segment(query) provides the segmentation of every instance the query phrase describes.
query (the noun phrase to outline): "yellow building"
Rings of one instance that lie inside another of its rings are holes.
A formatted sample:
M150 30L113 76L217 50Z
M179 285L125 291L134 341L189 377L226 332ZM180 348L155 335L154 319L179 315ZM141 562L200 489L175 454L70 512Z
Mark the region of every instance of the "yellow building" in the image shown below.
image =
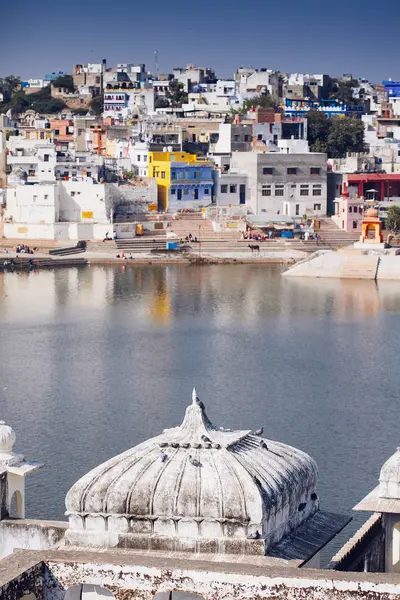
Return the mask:
M199 159L196 155L180 151L176 152L148 152L148 174L157 180L158 198L158 209L165 211L169 209L194 208L210 204L212 200L213 180L211 163L204 159Z

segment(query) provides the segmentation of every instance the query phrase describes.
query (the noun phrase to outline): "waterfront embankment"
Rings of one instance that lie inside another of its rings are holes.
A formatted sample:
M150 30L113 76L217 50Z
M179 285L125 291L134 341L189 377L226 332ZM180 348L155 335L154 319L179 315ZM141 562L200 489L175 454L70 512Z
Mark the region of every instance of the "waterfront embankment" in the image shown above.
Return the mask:
M52 268L91 265L117 265L155 264L159 265L182 264L191 265L206 264L261 264L292 264L304 258L305 253L298 251L267 252L263 251L256 253L241 252L183 253L118 253L107 251L88 251L75 255L52 256L45 252L36 252L32 254L23 254L10 251L0 256L0 269L13 270L21 270L41 268Z
M347 248L340 251L320 251L313 254L298 262L282 274L286 277L355 279L379 280L400 280L400 256L397 250L393 249L383 250L360 250L352 248Z

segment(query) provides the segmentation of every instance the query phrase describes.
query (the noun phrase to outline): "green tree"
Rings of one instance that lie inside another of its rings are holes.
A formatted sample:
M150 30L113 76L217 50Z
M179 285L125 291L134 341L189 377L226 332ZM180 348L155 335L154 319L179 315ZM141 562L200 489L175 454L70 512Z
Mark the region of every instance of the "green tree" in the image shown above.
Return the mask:
M78 116L86 116L89 111L89 109L87 108L83 108L80 107L76 108L72 108L71 111L72 114Z
M353 97L353 88L358 88L359 84L357 80L352 79L347 81L338 80L334 80L333 85L333 89L331 92L330 97L345 105L356 105L359 103L359 99Z
M351 152L365 152L364 135L364 125L361 120L351 117L339 118L341 117L335 117L331 119L329 135L328 136L328 155L333 158L346 156L346 153Z
M160 108L166 108L170 106L170 103L166 97L161 96L157 98L156 98L154 106L155 106L155 109Z
M89 104L91 112L98 116L102 114L103 110L103 96L101 95L100 95L93 97Z
M53 87L65 88L68 92L72 92L76 89L75 88L72 75L64 75L57 77L52 83Z
M187 103L188 99L188 94L184 90L184 86L182 83L172 79L169 86L168 95L167 95L170 100L173 107L181 107L183 103Z
M3 78L0 78L0 89L3 93L7 93L11 96L18 90L21 83L21 79L19 76L9 75Z
M386 224L386 228L394 232L400 232L400 206L396 205L390 205L387 210Z
M311 152L328 152L328 140L331 124L329 119L326 114L316 110L312 110L307 115L307 136Z
M44 88L33 94L28 95L27 97L30 103L29 108L41 114L55 114L59 112L65 108L65 103L63 100L52 98L51 94L51 90L50 85Z
M262 108L268 108L278 110L279 106L279 99L272 95L268 93L258 95L251 98L245 100L240 108L236 110L234 108L231 112L231 116L238 114L245 115L251 110L259 107Z
M19 114L24 112L30 107L30 102L24 92L20 91L13 95L13 96L6 106L6 110L7 112L10 108L13 113L17 113Z

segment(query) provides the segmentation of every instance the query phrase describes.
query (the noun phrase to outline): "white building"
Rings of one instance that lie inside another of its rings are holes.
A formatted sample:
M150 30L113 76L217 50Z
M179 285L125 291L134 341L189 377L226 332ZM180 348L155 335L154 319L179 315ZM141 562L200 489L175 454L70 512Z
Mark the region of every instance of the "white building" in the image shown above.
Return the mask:
M129 154L131 161L131 163L137 175L141 177L148 177L148 153L150 150L150 142L143 142L137 141L129 146Z
M242 94L253 93L260 93L263 91L267 91L272 95L279 97L280 95L280 72L266 69L239 68L235 75L235 79L237 86L236 91Z
M7 145L7 165L12 168L8 178L9 185L14 185L20 183L33 183L50 182L55 181L56 149L54 144L50 141L33 139L27 139L22 136L10 136Z
M114 90L108 87L104 94L104 117L109 117L120 120L123 120L132 115L144 116L154 113L154 107L155 93L153 88L136 88L128 89L114 86Z

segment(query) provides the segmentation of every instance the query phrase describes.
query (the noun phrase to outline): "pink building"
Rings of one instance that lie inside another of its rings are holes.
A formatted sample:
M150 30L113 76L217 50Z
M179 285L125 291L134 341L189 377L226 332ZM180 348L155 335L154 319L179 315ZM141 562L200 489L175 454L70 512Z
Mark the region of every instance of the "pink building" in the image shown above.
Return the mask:
M338 227L346 231L355 231L359 230L361 234L361 226L364 214L364 208L365 202L363 197L349 197L347 192L345 191L342 196L334 200L335 208L335 213L332 218Z

